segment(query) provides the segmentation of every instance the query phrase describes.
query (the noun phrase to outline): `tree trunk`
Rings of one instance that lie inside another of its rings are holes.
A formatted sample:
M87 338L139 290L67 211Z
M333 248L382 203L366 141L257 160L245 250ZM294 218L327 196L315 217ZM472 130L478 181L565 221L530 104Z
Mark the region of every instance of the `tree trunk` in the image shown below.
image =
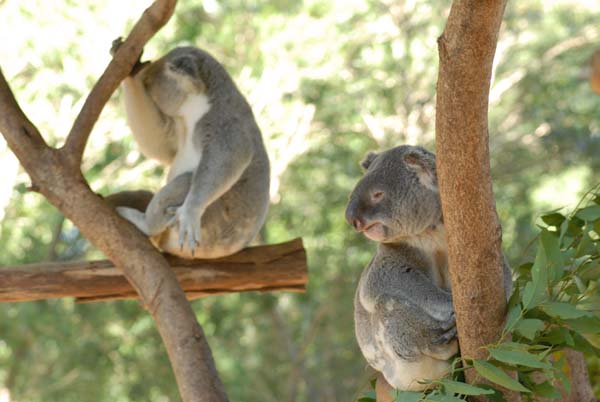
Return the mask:
M175 5L175 0L157 0L147 9L92 90L79 114L63 148L57 149L48 147L38 130L27 118L19 107L4 77L0 71L0 129L8 144L32 179L32 188L41 193L81 230L82 234L108 257L124 274L154 318L170 359L183 402L223 402L228 400L216 370L210 349L203 332L187 299L167 261L134 226L118 216L113 209L91 190L82 174L80 164L89 134L104 105L121 81L129 74L147 40L170 19Z
M437 88L436 137L437 172L445 226L447 233L449 268L462 358L479 359L487 357L481 347L498 340L504 322L506 302L503 286L503 258L501 250L501 229L495 207L489 161L487 112L492 65L506 0L454 0L446 27L438 42L440 64ZM467 379L470 383L477 374L473 371L467 371ZM520 400L518 395L507 395L512 400Z

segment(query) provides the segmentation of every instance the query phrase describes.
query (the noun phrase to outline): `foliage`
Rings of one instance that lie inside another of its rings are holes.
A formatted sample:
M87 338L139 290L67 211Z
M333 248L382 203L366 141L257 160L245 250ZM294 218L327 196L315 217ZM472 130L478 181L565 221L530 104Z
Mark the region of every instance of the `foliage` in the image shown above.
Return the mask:
M507 320L499 342L488 346L489 360L468 360L463 367L457 369L458 358L451 376L456 379L464 369L474 368L481 379L493 385L468 385L449 378L430 382L432 390L423 393L413 392L397 392L396 402L445 401L463 400L465 396L486 394L493 401L503 401L501 392L493 386L500 386L510 390L521 392L525 401L533 401L542 398L556 399L561 397L559 389L571 390L563 351L568 348L600 357L600 183L584 199L590 202L566 216L556 211L542 216L535 260L521 265L517 270L516 285L508 304ZM509 370L517 374L516 379L510 376L503 370Z
M372 245L353 233L342 218L347 196L361 173L357 163L367 151L406 142L433 145L437 61L436 38L441 34L450 1L416 0L305 0L205 1L180 0L173 19L146 48L145 57L152 59L178 44L193 44L208 49L223 62L250 101L266 139L276 181L267 225L261 234L262 241L274 243L302 235L309 254L310 282L307 295L265 295L247 294L213 297L193 302L232 401L351 401L367 387L369 374L353 336L352 301L357 279L373 252ZM592 97L580 71L600 38L597 22L598 5L589 1L532 0L525 2L509 2L497 55L490 116L491 152L498 211L503 225L506 253L512 261L531 256L525 244L533 235L534 212L573 204L600 172L599 97ZM68 299L33 303L0 305L0 396L6 387L14 401L177 401L177 392L164 350L148 315L134 301L79 305ZM148 3L111 0L95 3L71 1L7 0L0 2L0 64L22 106L50 143L60 145L90 88L109 60L108 49L113 38L125 34ZM0 142L0 217L0 266L32 262L102 257L41 196L26 191L29 182ZM102 194L133 188L157 189L164 169L137 153L123 117L123 108L117 93L103 113L90 138L83 169L94 190ZM599 376L598 359L590 358L592 376ZM525 322L523 331L535 331L535 322Z

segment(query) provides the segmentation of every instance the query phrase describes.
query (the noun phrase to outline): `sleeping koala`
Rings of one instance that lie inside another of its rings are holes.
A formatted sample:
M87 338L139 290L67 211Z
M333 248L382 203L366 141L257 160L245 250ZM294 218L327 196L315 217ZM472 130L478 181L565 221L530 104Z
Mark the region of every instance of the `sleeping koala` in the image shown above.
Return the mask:
M355 330L359 346L368 363L383 374L385 378L394 388L402 390L422 390L427 386L417 381L427 379L439 379L447 373L450 365L449 359L458 352L457 335L447 264L447 251L440 199L438 195L435 157L432 153L420 147L404 145L379 153L369 153L361 164L366 172L351 193L345 219L359 232L379 243L376 254L361 276L355 296ZM510 292L510 272L506 265L505 274Z

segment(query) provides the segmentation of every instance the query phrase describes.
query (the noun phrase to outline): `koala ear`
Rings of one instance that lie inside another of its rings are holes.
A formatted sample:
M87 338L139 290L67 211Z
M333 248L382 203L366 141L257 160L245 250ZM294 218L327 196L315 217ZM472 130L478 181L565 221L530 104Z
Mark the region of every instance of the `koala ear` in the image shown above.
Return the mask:
M365 157L360 163L360 166L366 171L378 155L377 153L373 152L369 152Z
M403 156L403 159L407 166L414 171L422 184L427 187L436 191L437 191L437 181L435 160L434 156L427 151L417 148L416 148Z
M175 58L169 61L170 66L172 70L191 77L194 78L199 78L199 74L197 66L194 59L190 56L184 55Z

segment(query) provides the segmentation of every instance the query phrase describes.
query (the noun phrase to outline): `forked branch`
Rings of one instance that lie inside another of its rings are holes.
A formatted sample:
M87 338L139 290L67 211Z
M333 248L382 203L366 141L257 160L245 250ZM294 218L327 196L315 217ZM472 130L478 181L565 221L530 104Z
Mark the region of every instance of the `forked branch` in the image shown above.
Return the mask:
M146 41L169 19L175 4L174 0L157 0L142 16L132 34L121 48L88 98L80 115L77 119L64 147L60 151L46 146L39 132L20 110L3 75L0 73L0 129L8 144L30 176L36 190L41 193L81 230L83 235L109 258L123 273L153 317L167 350L183 402L224 402L228 400L216 370L210 349L188 301L167 261L134 226L118 216L111 207L90 189L81 172L79 164L88 136L104 105L121 80L129 73Z
M117 51L106 69L94 86L75 121L62 151L73 166L80 166L84 150L91 131L99 116L104 106L121 82L131 71L142 52L144 46L155 33L167 23L173 13L177 0L157 0L149 8L145 10L142 16L135 25L129 35Z

